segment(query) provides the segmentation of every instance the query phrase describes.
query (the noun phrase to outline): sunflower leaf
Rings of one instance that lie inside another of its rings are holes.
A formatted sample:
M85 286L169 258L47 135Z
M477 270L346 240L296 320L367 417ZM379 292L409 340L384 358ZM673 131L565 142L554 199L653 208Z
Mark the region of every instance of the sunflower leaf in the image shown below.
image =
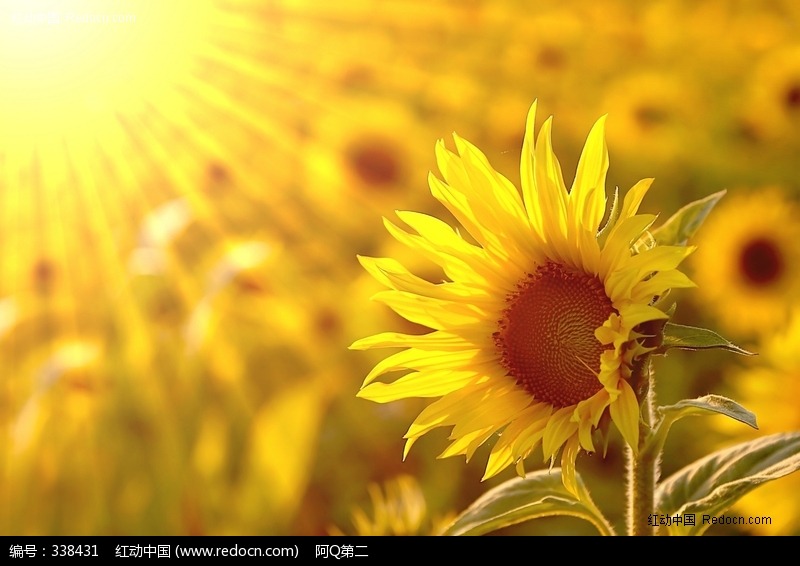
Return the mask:
M658 411L668 420L675 421L686 416L705 415L709 413L720 413L757 429L756 416L741 405L731 399L718 395L711 394L695 399L684 399L673 405L660 407Z
M749 411L733 400L719 395L708 395L695 399L684 399L673 405L659 407L657 410L661 418L655 429L649 445L650 450L660 451L664 444L672 425L680 419L687 416L704 416L712 414L722 414L757 429L756 415Z
M683 524L667 526L671 535L700 535L712 524L711 519L723 513L742 497L763 483L780 478L800 469L800 432L790 432L771 435L736 445L709 455L678 471L659 485L656 492L656 510L660 514L672 517L678 515L683 517ZM694 513L695 525L686 525L686 516Z
M485 534L512 525L542 517L561 515L578 517L593 523L603 535L614 534L613 529L592 502L585 486L578 475L577 479L580 499L568 491L563 485L560 468L554 468L550 471L544 470L530 473L524 478L514 478L488 491L457 517L443 534L453 536L475 536Z
M727 191L723 190L688 204L683 207L658 228L653 230L652 234L658 245L671 245L684 246L700 227L708 215L720 199L725 195Z
M707 329L671 323L667 323L664 328L664 341L653 353L662 354L671 349L699 350L706 349L721 349L744 355L756 355L734 344L713 331Z

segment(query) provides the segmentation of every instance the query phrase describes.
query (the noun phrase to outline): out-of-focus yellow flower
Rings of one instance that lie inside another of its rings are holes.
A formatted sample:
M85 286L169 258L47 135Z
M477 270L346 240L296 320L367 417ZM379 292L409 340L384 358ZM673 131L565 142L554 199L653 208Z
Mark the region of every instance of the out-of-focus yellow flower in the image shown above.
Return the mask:
M655 221L656 216L636 214L652 179L641 180L627 193L618 216L597 236L606 211L605 179L609 161L604 137L605 117L598 120L588 136L571 191L567 190L551 142L552 118L545 121L534 143L535 103L529 112L521 159L522 193L493 169L478 148L455 135L456 154L447 149L443 139L436 146L437 160L445 180L429 175L430 191L466 227L467 237L435 217L413 212L398 212L398 216L417 233L407 232L387 220L385 226L394 237L443 268L448 280L437 285L414 275L394 259L361 257L362 265L388 289L374 296L406 319L434 330L429 334L413 335L390 332L358 340L353 349L395 347L408 348L379 362L367 376L358 396L381 403L412 397L441 397L423 410L407 432L406 454L416 440L437 427L452 426L451 443L441 457L463 454L469 459L491 436L501 433L491 452L484 477L489 478L515 463L520 474L524 473L523 460L541 443L545 460L553 458L563 449L564 484L575 492L575 461L580 449L594 451L593 432L608 415L635 451L638 445L639 402L629 382L632 361L645 351L634 328L645 322L668 318L650 302L670 288L693 285L676 267L692 250L676 246L653 247L637 253L632 247ZM378 376L400 370L411 370L391 384L375 381Z
M85 506L93 506L94 491L103 472L93 458L96 448L93 432L97 421L102 418L109 379L101 367L102 349L95 340L71 339L33 349L19 366L29 372L29 379L19 379L20 375L12 375L3 385L12 394L2 400L7 404L0 421L5 439L0 457L5 481L15 489L0 489L0 527L3 531L36 535L71 526L74 532L82 531L91 512L84 513L85 507L77 506L70 513L72 522L62 507L48 504L54 493L58 493L61 501L75 503L83 497Z
M426 158L412 140L418 141L427 137L418 117L408 107L398 103L371 97L343 98L328 107L325 113L316 120L307 140L308 170L309 177L305 183L306 199L327 210L330 216L328 220L346 225L362 226L362 211L388 213L392 203L414 196L409 192L414 172L420 168L427 169Z
M762 58L751 77L749 93L749 97L744 107L744 112L748 127L752 133L759 137L793 146L797 145L797 132L800 127L800 44L770 51Z
M609 143L627 156L645 162L661 163L687 155L686 140L690 138L697 140L698 130L697 123L704 115L700 101L685 79L669 73L644 72L623 76L609 85L603 103L613 121L608 130Z
M402 475L384 483L383 488L378 484L369 484L368 491L372 506L372 515L360 508L355 508L351 515L355 534L361 536L400 536L433 535L441 534L454 517L450 514L443 517L429 517L425 496L417 480L413 476ZM345 535L338 527L331 527L331 535Z
M573 10L558 8L545 9L531 11L530 17L521 18L513 12L507 14L507 26L513 31L509 34L498 64L510 76L519 76L520 69L524 69L531 74L531 78L541 80L541 87L548 93L556 94L562 86L562 80L569 80L580 63L580 54L588 31L585 25L585 20Z
M708 306L728 330L744 336L764 335L784 326L792 303L796 303L800 286L800 231L797 220L800 210L781 189L773 186L748 193L733 193L714 213L698 234L698 252L693 259L696 280L699 286L698 295L703 304Z
M37 437L43 427L55 426L63 431L66 426L84 427L92 418L91 399L97 391L99 385L94 366L100 351L96 344L80 341L70 341L57 346L54 351L38 369L34 387L26 403L18 415L13 431L13 438L16 449L22 451L29 449L33 438Z
M760 348L758 364L746 369L738 369L729 376L735 390L734 397L757 416L760 431L746 434L753 436L800 430L800 412L797 407L800 393L800 310L794 309L788 326L766 340ZM771 517L772 524L750 525L746 527L762 534L789 535L800 535L800 499L786 494L798 493L800 486L800 475L792 474L786 478L766 484L744 498L734 508L745 517ZM742 434L741 428L728 427L728 422L719 424L732 434Z

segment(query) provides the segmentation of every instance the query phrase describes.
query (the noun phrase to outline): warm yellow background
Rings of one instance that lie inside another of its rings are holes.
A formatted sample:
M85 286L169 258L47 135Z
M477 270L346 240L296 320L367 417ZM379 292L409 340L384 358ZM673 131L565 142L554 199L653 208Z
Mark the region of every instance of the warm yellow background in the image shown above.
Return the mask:
M355 399L361 380L380 355L346 349L355 339L384 330L408 330L410 326L367 298L378 288L361 272L355 254L398 256L425 275L427 268L390 241L380 220L397 208L443 214L426 189L435 140L456 131L483 149L494 166L515 182L525 114L535 98L543 115L555 114L554 145L569 180L590 124L608 112L609 184L625 190L643 176L657 178L644 207L667 217L684 203L727 187L729 205L701 243L709 251L688 269L704 286L679 294L678 321L708 325L764 355L746 362L728 355L676 353L656 364L664 402L714 392L733 396L758 413L763 434L800 428L796 399L800 393L800 330L788 327L800 263L796 235L800 134L800 4L791 0L763 2L695 1L267 0L129 0L112 3L89 0L0 2L0 534L319 534L335 525L349 533L352 506L368 506L367 485L407 473L417 478L433 515L457 511L512 472L481 485L485 449L470 463L434 458L444 447L443 436L429 435L401 462L403 434L424 401L378 405ZM751 433L706 419L678 425L666 449L665 474ZM710 532L799 533L798 478L786 478L731 512L773 517L773 527ZM614 523L623 521L622 444L614 439L607 459L585 455L577 464ZM742 249L759 237L773 243L782 263L776 281L755 285L740 273ZM518 526L513 533L586 533L592 527L570 519Z

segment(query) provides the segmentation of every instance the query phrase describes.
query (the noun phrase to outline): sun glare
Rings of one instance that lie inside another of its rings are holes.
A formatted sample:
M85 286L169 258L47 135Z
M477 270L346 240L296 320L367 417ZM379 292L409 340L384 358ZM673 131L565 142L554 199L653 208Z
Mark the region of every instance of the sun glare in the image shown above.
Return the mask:
M145 214L168 198L191 191L198 183L175 147L201 130L187 124L186 110L202 86L203 59L219 55L225 28L219 4L210 0L160 2L77 0L0 0L0 74L2 81L0 112L0 237L4 250L0 263L0 294L20 292L56 298L48 308L70 313L90 289L113 288L125 280L125 260Z
M151 99L188 72L208 18L208 4L203 2L144 2L126 1L111 3L91 0L38 1L13 0L2 2L0 14L0 72L3 76L3 104L0 108L1 137L13 136L14 140L0 138L3 148L14 146L23 151L30 151L30 143L50 138L62 138L75 129L92 131L93 124L106 119L108 113L131 111L144 100Z

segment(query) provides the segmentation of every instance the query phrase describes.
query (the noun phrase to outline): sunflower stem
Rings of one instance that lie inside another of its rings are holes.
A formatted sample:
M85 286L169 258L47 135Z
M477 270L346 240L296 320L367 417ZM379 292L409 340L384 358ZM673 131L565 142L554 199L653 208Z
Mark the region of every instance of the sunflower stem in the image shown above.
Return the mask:
M642 405L638 450L635 454L631 447L627 447L628 459L628 535L633 536L656 536L657 521L654 516L656 483L659 475L660 459L660 449L652 450L653 444L649 442L655 417L656 399L650 360L646 359L636 370L643 372L637 377L648 385Z

